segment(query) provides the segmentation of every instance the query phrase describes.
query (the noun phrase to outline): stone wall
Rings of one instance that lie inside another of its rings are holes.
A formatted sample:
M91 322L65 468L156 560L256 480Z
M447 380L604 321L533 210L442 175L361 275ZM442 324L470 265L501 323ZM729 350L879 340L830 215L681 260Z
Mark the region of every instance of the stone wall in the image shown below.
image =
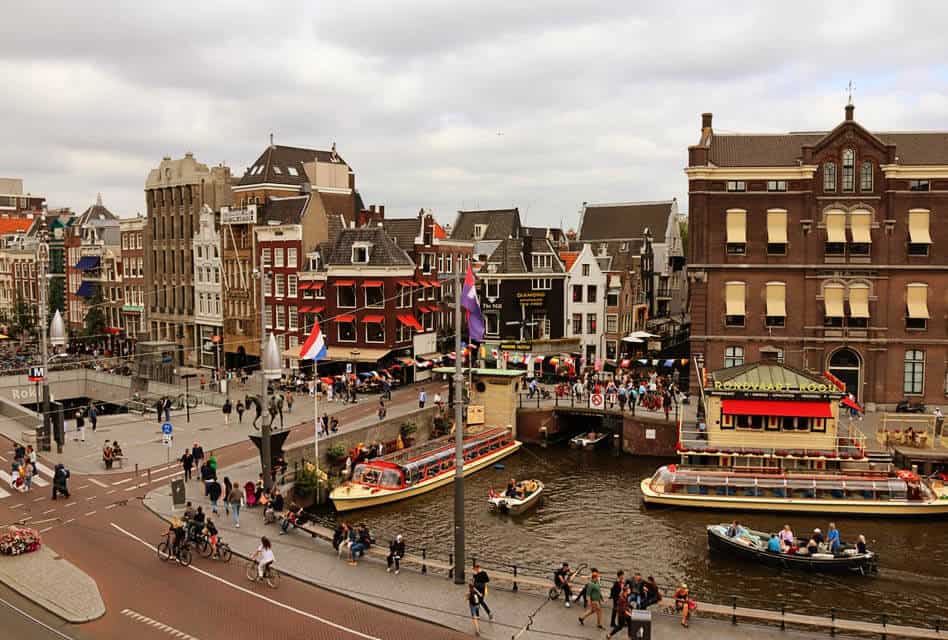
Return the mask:
M639 456L675 456L678 438L677 425L671 422L626 414L622 418L622 447L624 452ZM542 408L524 408L517 411L517 425L518 440L529 443L539 443L543 441L543 429L546 428L546 436L549 441L560 441L573 434L566 433L566 421L559 419L558 414L568 414L583 415L597 413L590 410L569 411L564 409Z

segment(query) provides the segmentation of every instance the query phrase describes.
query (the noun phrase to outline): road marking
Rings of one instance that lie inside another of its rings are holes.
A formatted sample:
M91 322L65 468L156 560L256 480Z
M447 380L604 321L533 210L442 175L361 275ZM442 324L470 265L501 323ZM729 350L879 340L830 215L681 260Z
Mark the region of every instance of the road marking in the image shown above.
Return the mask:
M123 609L121 613L131 618L136 621L146 624L154 628L174 636L183 640L198 640L197 638L177 629L129 609Z
M158 478L152 481L152 483L156 483L166 479L176 477L174 476L182 475L184 471L178 471L178 472Z
M104 488L108 488L109 485L106 484L93 478L88 478L89 482L90 482L100 487Z
M126 492L133 491L139 488L145 487L148 483L140 483L140 484L129 487L125 489Z
M1 488L0 489L0 499L5 498L10 496L11 494L9 493L5 490Z
M93 497L88 497L87 496L86 501L90 501L96 499L96 496L91 496Z
M7 461L7 458L6 458L1 455L0 456L0 460Z
M10 507L11 510L14 509L20 508L24 506L24 503L20 503Z
M42 473L51 477L55 475L53 470L48 467L41 462L37 461L36 466L37 470Z
M98 512L94 510L84 514L87 517L95 514Z
M34 498L33 502L37 502L45 500L45 497Z
M129 477L122 480L118 481L112 483L113 486L117 486L133 480L134 479L133 477Z
M366 640L383 640L378 637L369 635L331 621L270 598L238 585L192 565L188 565L190 569L213 580L217 581L233 589L283 609L323 624ZM154 552L156 550L154 546L132 533L122 528L113 522L109 522L111 526Z
M78 487L78 490L81 490L86 488L90 485L87 484L85 485L81 485L83 486Z
M114 503L113 504L107 505L105 508L105 510L109 510L114 508L118 505Z
M44 528L39 531L40 533L44 533L49 531L54 527L47 527L45 528Z
M52 627L33 617L26 612L18 608L5 600L0 599L0 603L16 612L25 618L49 631L51 633L65 640L74 640L71 636L66 635Z
M109 490L111 491L106 492L106 495L110 495L116 492L117 490L115 489Z
M49 522L53 522L59 520L59 518L49 518L32 522L33 525L41 524Z
M45 487L49 486L49 482L38 475L34 475L33 480L32 478L32 483L40 487Z
M74 501L74 502L68 503L64 506L67 507L73 506L78 503Z
M49 509L51 510L44 511L42 515L46 515L55 511L57 509L53 508L55 509Z
M75 521L75 518L72 518L67 520L62 524L67 524L71 523Z

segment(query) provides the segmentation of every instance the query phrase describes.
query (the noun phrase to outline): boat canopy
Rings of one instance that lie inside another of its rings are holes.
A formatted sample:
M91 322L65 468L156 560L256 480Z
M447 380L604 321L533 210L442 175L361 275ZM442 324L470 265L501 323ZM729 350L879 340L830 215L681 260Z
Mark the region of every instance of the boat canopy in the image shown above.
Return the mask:
M674 491L674 487L722 487L776 489L816 492L868 492L889 494L893 498L903 497L908 493L909 487L906 481L897 477L881 477L877 478L840 476L813 476L789 474L785 476L742 474L679 469L672 465L657 470L652 479L652 483L662 483L665 487L665 491Z

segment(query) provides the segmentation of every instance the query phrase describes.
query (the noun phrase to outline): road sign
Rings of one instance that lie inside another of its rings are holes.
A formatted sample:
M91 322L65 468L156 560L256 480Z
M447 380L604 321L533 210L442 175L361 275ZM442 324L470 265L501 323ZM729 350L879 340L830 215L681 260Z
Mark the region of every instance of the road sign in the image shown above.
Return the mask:
M41 382L45 380L45 373L43 367L30 367L29 372L28 378L30 382Z
M590 394L590 404L592 408L599 409L603 408L603 394Z
M167 435L171 435L173 432L173 426L170 422L166 422L162 424L162 433Z

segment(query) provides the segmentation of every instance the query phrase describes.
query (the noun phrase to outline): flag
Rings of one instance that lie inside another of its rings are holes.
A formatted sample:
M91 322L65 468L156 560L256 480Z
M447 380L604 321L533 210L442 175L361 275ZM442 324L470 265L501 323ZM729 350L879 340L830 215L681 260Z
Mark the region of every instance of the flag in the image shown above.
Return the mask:
M475 285L475 278L472 269L468 266L462 290L461 300L461 304L466 311L466 315L470 341L482 342L485 331L485 321L480 306Z
M321 332L318 321L314 321L312 332L300 349L300 359L306 359L316 361L326 358L327 353L327 349L324 336Z

